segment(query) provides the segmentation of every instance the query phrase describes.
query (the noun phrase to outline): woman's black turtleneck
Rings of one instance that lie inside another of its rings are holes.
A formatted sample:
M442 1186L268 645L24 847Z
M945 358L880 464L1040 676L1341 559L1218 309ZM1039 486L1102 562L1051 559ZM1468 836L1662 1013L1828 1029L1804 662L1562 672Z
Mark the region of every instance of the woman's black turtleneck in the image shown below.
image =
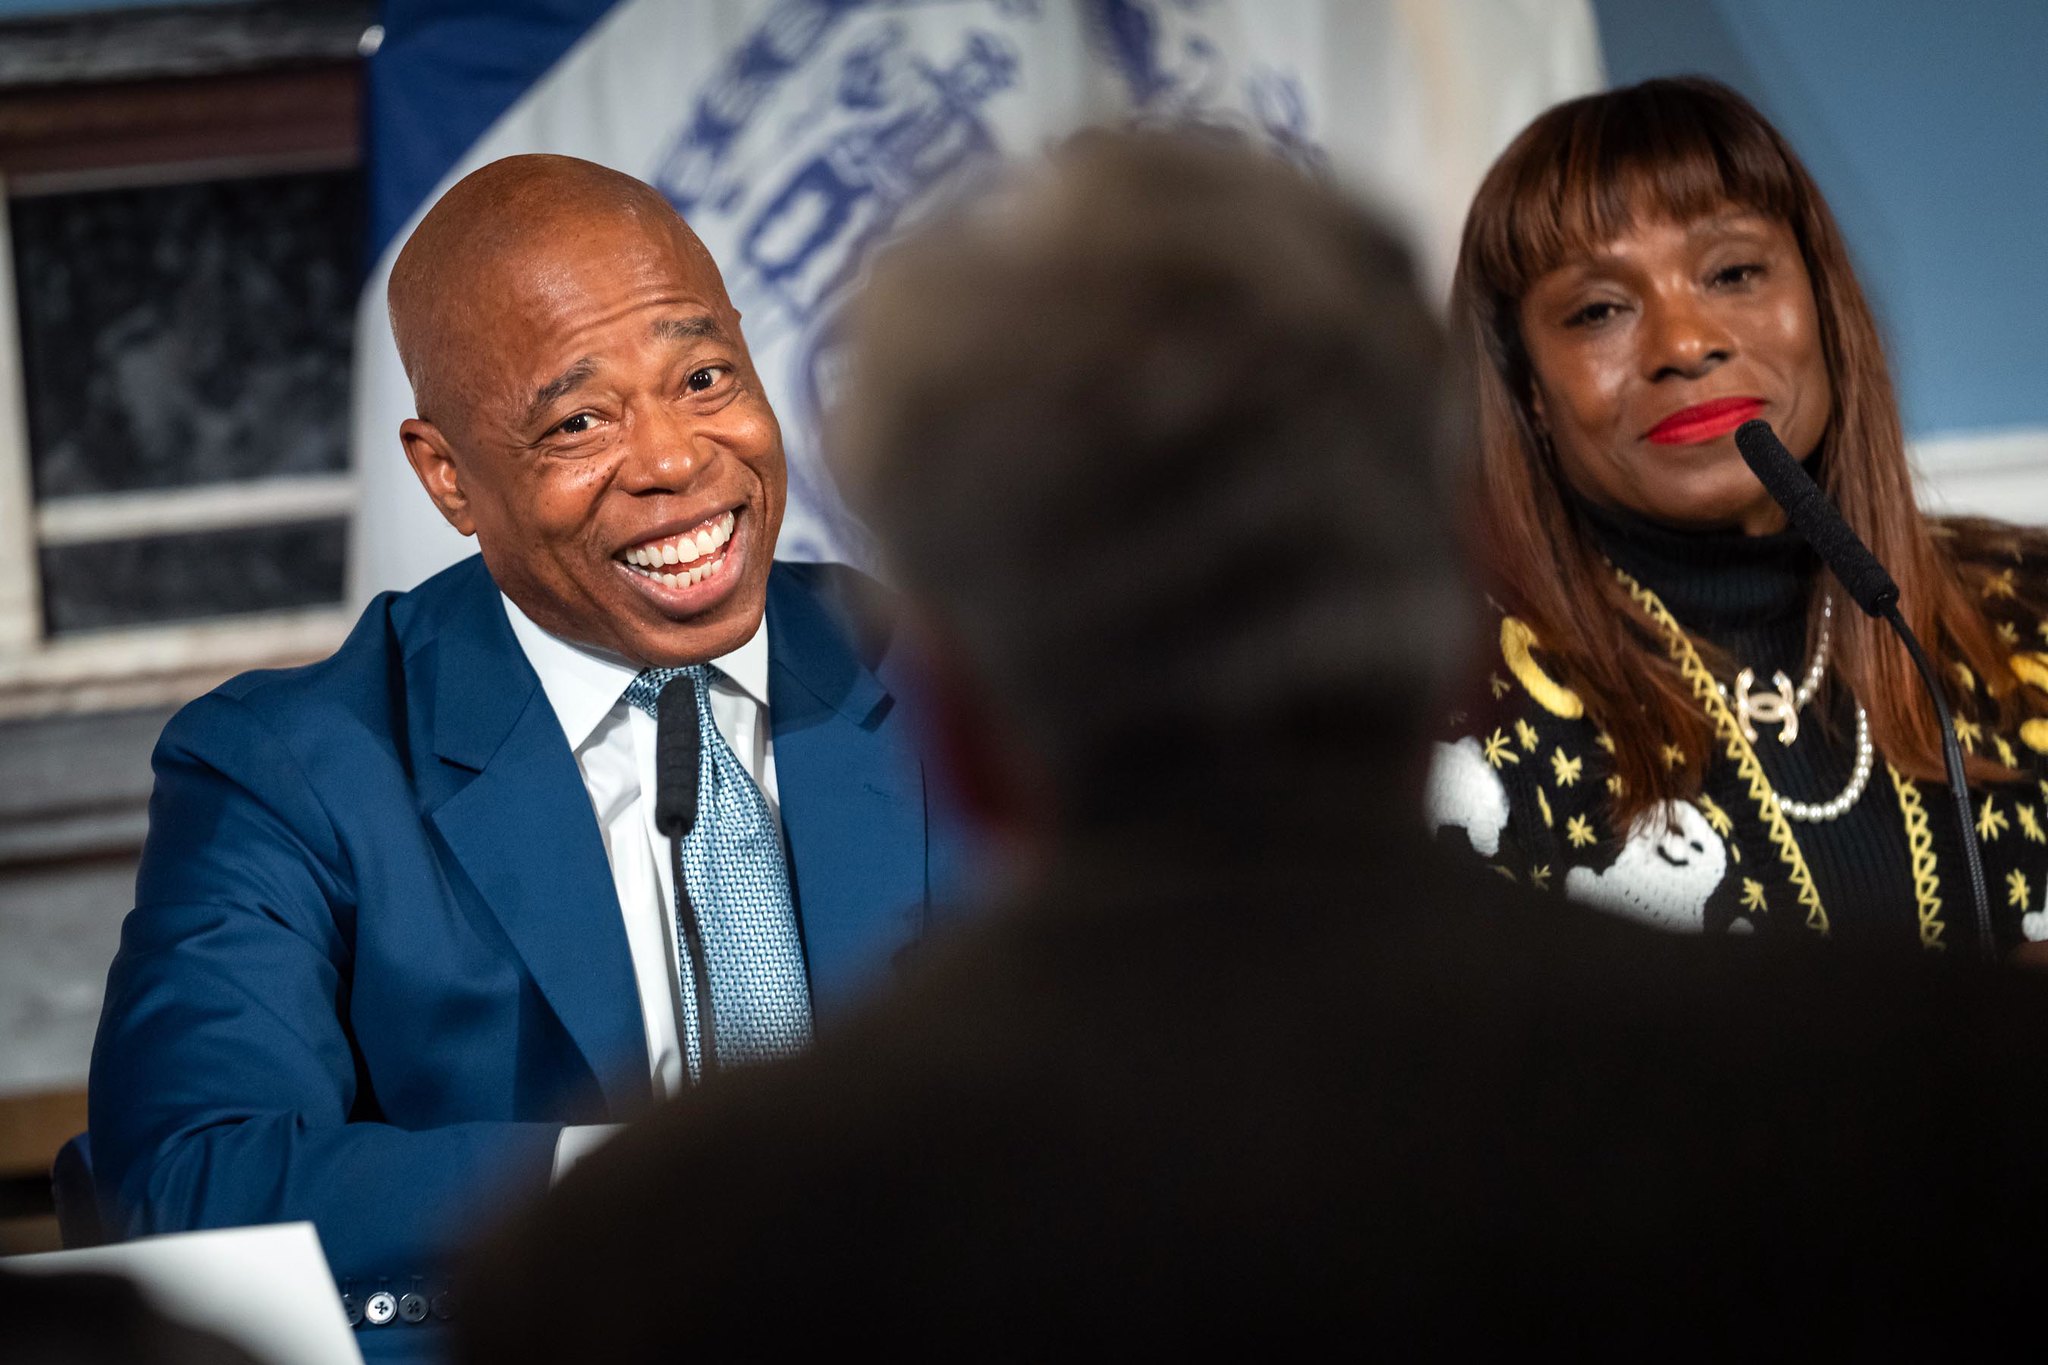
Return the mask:
M1711 643L1728 664L1721 681L1733 689L1733 672L1752 667L1762 687L1780 670L1797 686L1808 669L1807 610L1822 566L1811 548L1794 532L1752 537L1736 531L1681 531L1656 524L1631 513L1581 502L1577 508L1610 561L1656 593L1676 620L1696 638ZM1857 805L1835 821L1791 824L1829 918L1834 938L1911 947L1919 941L1910 854L1895 795L1881 756ZM1846 690L1836 686L1801 712L1798 739L1789 747L1779 743L1777 727L1759 725L1755 751L1773 787L1785 797L1809 803L1830 801L1845 788L1855 769L1855 710ZM1835 616L1854 606L1837 593Z

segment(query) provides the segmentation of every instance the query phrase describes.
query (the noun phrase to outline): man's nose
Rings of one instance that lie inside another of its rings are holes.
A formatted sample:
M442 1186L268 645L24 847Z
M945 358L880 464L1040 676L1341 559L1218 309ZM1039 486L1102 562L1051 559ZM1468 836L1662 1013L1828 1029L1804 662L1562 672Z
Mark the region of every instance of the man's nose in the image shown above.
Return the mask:
M715 445L690 426L658 414L641 423L621 476L628 489L635 492L682 492L703 476L716 457Z
M1711 309L1688 288L1655 295L1645 303L1644 367L1652 381L1670 378L1699 378L1710 372L1735 354L1735 339Z

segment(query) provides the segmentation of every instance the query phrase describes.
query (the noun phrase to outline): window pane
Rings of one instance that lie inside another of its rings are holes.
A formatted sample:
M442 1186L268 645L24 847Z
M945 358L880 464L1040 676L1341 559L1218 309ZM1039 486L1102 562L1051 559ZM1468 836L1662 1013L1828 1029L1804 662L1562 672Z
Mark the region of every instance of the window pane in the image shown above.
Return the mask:
M251 612L335 604L342 597L347 521L337 520L45 547L40 558L47 629L53 635L85 630L207 618Z
M347 401L361 221L359 171L344 171L53 195L15 200L11 207L34 483L38 499L340 471L346 467Z

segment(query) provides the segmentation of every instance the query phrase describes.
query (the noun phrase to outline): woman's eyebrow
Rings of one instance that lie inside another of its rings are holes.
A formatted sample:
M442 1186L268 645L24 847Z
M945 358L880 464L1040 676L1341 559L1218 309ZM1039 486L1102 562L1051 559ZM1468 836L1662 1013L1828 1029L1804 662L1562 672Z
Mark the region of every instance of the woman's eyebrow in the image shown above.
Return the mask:
M1769 216L1758 211L1749 209L1737 209L1710 217L1697 219L1688 225L1687 233L1689 237L1698 237L1736 230L1751 230L1768 225L1772 220Z
M1546 289L1566 289L1575 287L1589 278L1612 273L1626 265L1626 257L1601 246L1569 256L1536 278L1525 293L1525 297Z

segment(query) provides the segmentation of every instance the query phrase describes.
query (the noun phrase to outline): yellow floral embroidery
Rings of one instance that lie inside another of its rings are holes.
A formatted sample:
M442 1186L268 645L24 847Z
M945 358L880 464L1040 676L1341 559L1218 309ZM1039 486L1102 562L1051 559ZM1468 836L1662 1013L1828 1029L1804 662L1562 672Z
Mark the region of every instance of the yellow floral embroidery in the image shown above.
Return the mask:
M2033 806L2026 803L2015 803L2020 829L2025 838L2036 843L2048 842L2048 830L2044 830Z
M2022 723L2019 732L2022 743L2037 753L2048 753L2048 720L2033 718ZM2048 784L2044 784L2044 794L2048 794Z
M1981 588L1982 595L1985 599L1998 598L2012 599L2015 595L2014 569L2009 567L1987 578Z
M1513 883L1517 881L1515 874L1506 867L1496 864L1491 864L1492 869L1509 882Z
M1505 733L1497 728L1483 744L1483 756L1496 769L1502 768L1505 763L1519 764L1521 758L1512 749L1511 743Z
M1765 896L1765 888L1760 881L1745 877L1743 881L1742 902L1744 910L1767 913L1768 909Z
M1595 740L1596 745L1606 752L1613 755L1616 751L1615 743L1610 734L1603 730L1596 733Z
M1985 843L1994 842L2000 834L2009 827L2009 821L2003 812L1996 809L1994 796L1988 794L1980 811L1976 827L1979 836Z
M1921 943L1925 950L1945 951L1939 876L1928 818L1917 787L1889 763L1887 771L1893 784L1908 839Z
M1973 754L1982 737L1982 726L1976 722L1964 717L1956 717L1955 722L1955 729L1959 740L1965 750Z
M1725 839L1731 835L1733 826L1732 817L1710 797L1701 794L1694 799L1714 831Z
M1605 780L1606 789L1612 796L1619 797L1626 792L1626 781L1618 774L1610 774Z
M1553 751L1552 761L1556 782L1561 788L1575 785L1580 778L1584 760L1576 757L1568 757L1560 746Z
M1546 828L1554 828L1554 819L1552 809L1543 790L1540 785L1535 789L1540 813Z
M1668 768L1675 769L1683 766L1686 760L1683 749L1675 744L1666 744L1662 746L1662 758Z
M2007 874L2008 902L2009 906L2018 908L2024 912L2028 907L2030 896L2026 875L2021 870L2015 869Z
M1573 815L1568 821L1566 833L1569 841L1574 847L1586 847L1598 841L1588 820L1582 815Z
M1515 722L1516 736L1525 751L1533 752L1538 748L1540 741L1536 731L1525 719L1518 718Z
M2008 659L2008 665L2019 682L2048 692L2048 655L2040 652L2016 652Z
M1967 664L1961 661L1957 661L1952 664L1952 670L1964 692L1974 692L1976 687L1975 676L1973 672Z
M1993 734L1992 741L2000 761L2005 767L2012 768L2018 766L2016 755L2010 744L2003 735Z
M1546 891L1551 874L1551 870L1546 864L1532 868L1528 876L1529 883L1537 889Z
M1500 628L1500 647L1503 659L1511 673L1537 703L1552 714L1572 721L1584 715L1584 703L1577 694L1549 677L1536 662L1531 652L1536 643L1534 632L1524 621L1512 616L1504 616Z
M1511 684L1497 674L1489 674L1488 684L1493 699L1498 700L1510 690Z
M2009 621L2000 621L1997 626L1997 632L2000 637L2007 645L2016 647L2019 641L2019 635L2016 625Z

